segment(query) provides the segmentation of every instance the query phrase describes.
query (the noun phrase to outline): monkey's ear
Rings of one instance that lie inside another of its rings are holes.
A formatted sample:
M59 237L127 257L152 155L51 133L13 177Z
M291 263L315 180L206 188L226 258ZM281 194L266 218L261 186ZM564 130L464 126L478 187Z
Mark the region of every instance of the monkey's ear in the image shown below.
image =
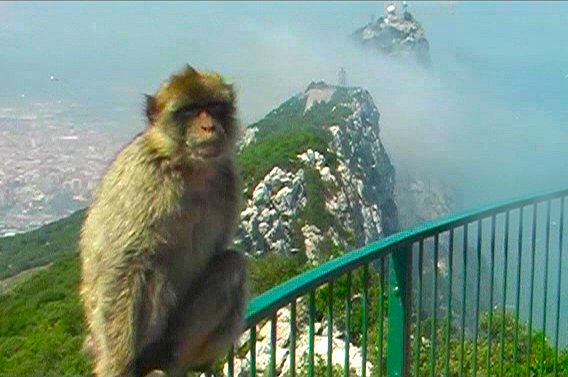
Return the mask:
M229 89L229 90L231 101L235 102L237 97L236 90L233 83L228 85Z
M189 73L197 75L199 74L198 71L189 64L186 64L185 71L187 73Z
M159 111L155 97L151 96L152 95L145 94L146 104L145 111L147 118L150 123L150 124L154 124L155 121L157 117Z

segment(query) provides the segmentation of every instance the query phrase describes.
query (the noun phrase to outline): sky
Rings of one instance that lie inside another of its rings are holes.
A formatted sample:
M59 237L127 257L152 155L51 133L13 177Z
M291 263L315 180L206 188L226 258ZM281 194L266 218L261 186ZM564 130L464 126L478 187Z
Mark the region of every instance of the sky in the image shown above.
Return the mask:
M428 72L409 66L398 66L355 49L346 38L355 30L383 13L383 2L129 2L0 2L0 107L23 106L35 101L62 99L83 105L85 116L117 120L117 126L111 132L133 135L143 127L143 93L152 93L162 80L187 63L199 68L219 71L235 83L239 94L240 117L244 125L254 122L292 95L304 90L310 82L322 79L334 84L339 66L346 66L349 84L361 86L370 91L381 113L381 130L385 145L395 164L407 164L420 171L455 178L466 190L466 206L474 206L568 183L568 173L564 163L568 155L565 143L568 127L568 49L564 48L568 18L568 2L409 2L409 9L424 27L430 46L433 68ZM49 81L53 74L59 81Z

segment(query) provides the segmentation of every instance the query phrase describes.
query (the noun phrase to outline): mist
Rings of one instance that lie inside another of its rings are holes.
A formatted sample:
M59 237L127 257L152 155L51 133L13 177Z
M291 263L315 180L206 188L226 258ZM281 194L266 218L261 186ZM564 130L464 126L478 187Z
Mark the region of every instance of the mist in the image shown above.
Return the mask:
M240 118L245 125L254 122L290 96L304 90L311 80L336 83L338 67L346 67L348 85L360 86L370 91L381 114L381 132L384 144L395 165L436 177L464 190L464 206L471 207L564 185L568 182L567 156L568 81L563 75L568 72L568 53L562 51L562 20L568 16L566 4L482 3L453 4L449 2L410 3L410 10L424 27L431 46L432 68L428 70L413 65L388 60L357 48L348 39L348 34L382 13L382 2L342 3L125 3L101 4L89 3L3 3L0 7L0 78L4 84L0 99L7 105L18 104L20 93L26 94L26 101L62 99L83 105L85 115L116 120L116 125L109 131L129 136L142 128L142 94L153 92L164 78L187 63L203 69L218 70L234 82L239 93ZM60 79L56 84L47 80L52 73Z

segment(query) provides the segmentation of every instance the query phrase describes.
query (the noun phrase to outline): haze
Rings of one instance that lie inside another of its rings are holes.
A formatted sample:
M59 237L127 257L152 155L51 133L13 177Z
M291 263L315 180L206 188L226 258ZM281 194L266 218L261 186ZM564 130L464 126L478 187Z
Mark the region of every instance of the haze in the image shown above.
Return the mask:
M336 81L338 67L346 66L349 85L360 85L370 90L382 115L381 126L384 142L395 164L409 164L412 168L443 176L465 189L465 205L469 207L566 184L568 180L566 139L568 130L568 50L564 48L568 4L557 2L532 3L522 2L409 2L409 9L423 25L431 45L432 71L392 63L354 48L345 37L383 12L383 2L281 2L277 3L243 2L236 3L134 2L101 3L93 2L1 2L0 7L0 99L3 105L24 107L35 101L63 100L84 105L86 116L116 121L116 128L110 132L132 135L143 127L142 93L154 91L159 82L186 63L205 69L219 70L236 83L240 94L240 113L244 124L251 123L314 80ZM51 74L60 81L50 81Z

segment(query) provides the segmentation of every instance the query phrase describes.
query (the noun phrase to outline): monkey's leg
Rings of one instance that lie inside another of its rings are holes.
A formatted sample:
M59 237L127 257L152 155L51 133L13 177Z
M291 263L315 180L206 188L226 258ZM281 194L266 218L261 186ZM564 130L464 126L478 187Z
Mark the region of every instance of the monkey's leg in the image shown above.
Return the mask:
M100 285L101 296L97 313L97 318L101 341L101 354L95 366L95 375L101 377L124 377L139 376L135 363L143 348L147 344L155 341L158 333L162 333L166 327L166 313L172 299L168 288L158 276L143 266L142 262L138 263L131 260L127 269L118 269L113 276L109 275L108 280ZM142 266L136 267L137 263Z
M136 320L136 314L139 310L141 299L142 280L135 271L124 276L108 278L108 282L100 283L98 304L93 326L96 331L100 346L99 355L95 359L94 374L99 377L121 377L130 376L129 369L129 362L135 356Z
M184 375L187 368L194 370L204 370L227 351L243 330L243 318L246 299L246 261L244 256L239 252L228 250L213 257L197 283L191 288L174 313L170 318L164 340L153 345L149 349L153 348L154 355L161 355L162 359L161 363L167 363L167 371L169 376ZM169 350L171 354L167 355L165 350Z

